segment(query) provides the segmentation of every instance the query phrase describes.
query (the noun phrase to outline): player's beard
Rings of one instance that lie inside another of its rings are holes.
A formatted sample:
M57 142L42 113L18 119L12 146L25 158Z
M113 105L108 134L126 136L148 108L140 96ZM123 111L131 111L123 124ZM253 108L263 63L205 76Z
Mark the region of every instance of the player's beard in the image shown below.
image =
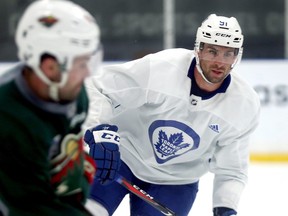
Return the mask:
M203 74L208 81L215 84L217 83L221 83L228 75L231 69L230 65L220 66L220 67L215 64L211 64L213 65L209 65L209 67L204 68L202 67Z

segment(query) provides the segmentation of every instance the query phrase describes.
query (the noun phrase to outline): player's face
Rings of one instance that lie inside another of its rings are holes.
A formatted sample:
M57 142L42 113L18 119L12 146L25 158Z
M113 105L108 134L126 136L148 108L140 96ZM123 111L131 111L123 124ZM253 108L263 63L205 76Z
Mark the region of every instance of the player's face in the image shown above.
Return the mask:
M74 59L73 64L71 69L68 73L68 78L67 82L64 87L60 88L59 93L60 100L64 100L69 101L74 100L78 95L81 90L84 81L87 76L89 76L90 72L88 67L88 63L90 58L89 56L82 56Z
M204 75L209 82L214 83L221 83L230 72L232 64L236 61L237 57L237 55L235 55L235 48L226 47L208 44L204 44L203 49L200 50L198 54L200 62L200 66L202 70Z

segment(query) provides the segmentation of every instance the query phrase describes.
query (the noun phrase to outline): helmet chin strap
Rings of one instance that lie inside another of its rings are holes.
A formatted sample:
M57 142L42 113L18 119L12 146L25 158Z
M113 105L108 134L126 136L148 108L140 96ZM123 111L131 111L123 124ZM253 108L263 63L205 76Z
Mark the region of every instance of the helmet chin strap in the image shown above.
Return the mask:
M57 83L59 82L51 82L50 80L49 89L49 95L52 100L58 102L60 100L59 95L59 89L65 85L67 81L68 75L67 77L67 73L63 73L62 75L61 82Z
M50 99L57 102L60 100L59 95L59 89L65 85L67 81L68 77L68 75L67 71L62 72L61 81L59 82L54 82L47 78L39 67L33 67L34 71L39 78L45 83L47 84L49 88L48 92Z
M196 63L196 66L197 70L205 81L210 84L214 84L208 80L205 76L203 72L199 63Z
M194 53L195 51L196 62L196 66L197 70L205 81L210 84L214 84L211 82L206 78L200 65L200 62L197 50L195 48Z
M52 100L58 102L60 100L59 97L59 85L56 84L58 83L54 83L50 85L49 88L49 95Z

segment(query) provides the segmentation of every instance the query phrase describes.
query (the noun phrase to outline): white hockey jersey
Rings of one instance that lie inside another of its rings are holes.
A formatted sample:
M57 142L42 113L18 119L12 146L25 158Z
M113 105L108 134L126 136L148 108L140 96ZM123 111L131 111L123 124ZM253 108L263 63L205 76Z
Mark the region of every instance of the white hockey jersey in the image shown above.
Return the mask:
M249 159L249 137L258 124L260 109L260 101L255 91L235 73L228 76L219 90L211 93L203 92L197 87L193 76L195 64L194 51L183 49L169 49L126 63L107 66L97 75L87 81L86 85L90 100L90 113L86 124L86 128L102 123L108 123L118 125L121 138L121 144L120 148L122 160L127 164L135 175L144 181L159 184L186 184L198 181L201 176L209 171L215 173L213 199L213 207L224 206L237 209L239 199L247 179L247 171Z

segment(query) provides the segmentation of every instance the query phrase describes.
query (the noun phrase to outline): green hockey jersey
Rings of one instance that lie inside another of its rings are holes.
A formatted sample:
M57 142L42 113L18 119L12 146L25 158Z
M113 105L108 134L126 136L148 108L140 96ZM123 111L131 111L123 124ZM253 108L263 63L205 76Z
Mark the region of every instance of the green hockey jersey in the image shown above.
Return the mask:
M83 149L81 126L86 117L88 106L88 100L84 87L76 100L67 104L61 104L41 101L30 91L19 72L21 68L15 66L13 73L17 74L13 80L7 81L1 84L0 89L0 184L0 214L7 214L13 216L21 215L54 216L60 215L63 216L89 215L84 208L83 205L88 194L90 184L94 175L95 169L93 160L87 156Z

